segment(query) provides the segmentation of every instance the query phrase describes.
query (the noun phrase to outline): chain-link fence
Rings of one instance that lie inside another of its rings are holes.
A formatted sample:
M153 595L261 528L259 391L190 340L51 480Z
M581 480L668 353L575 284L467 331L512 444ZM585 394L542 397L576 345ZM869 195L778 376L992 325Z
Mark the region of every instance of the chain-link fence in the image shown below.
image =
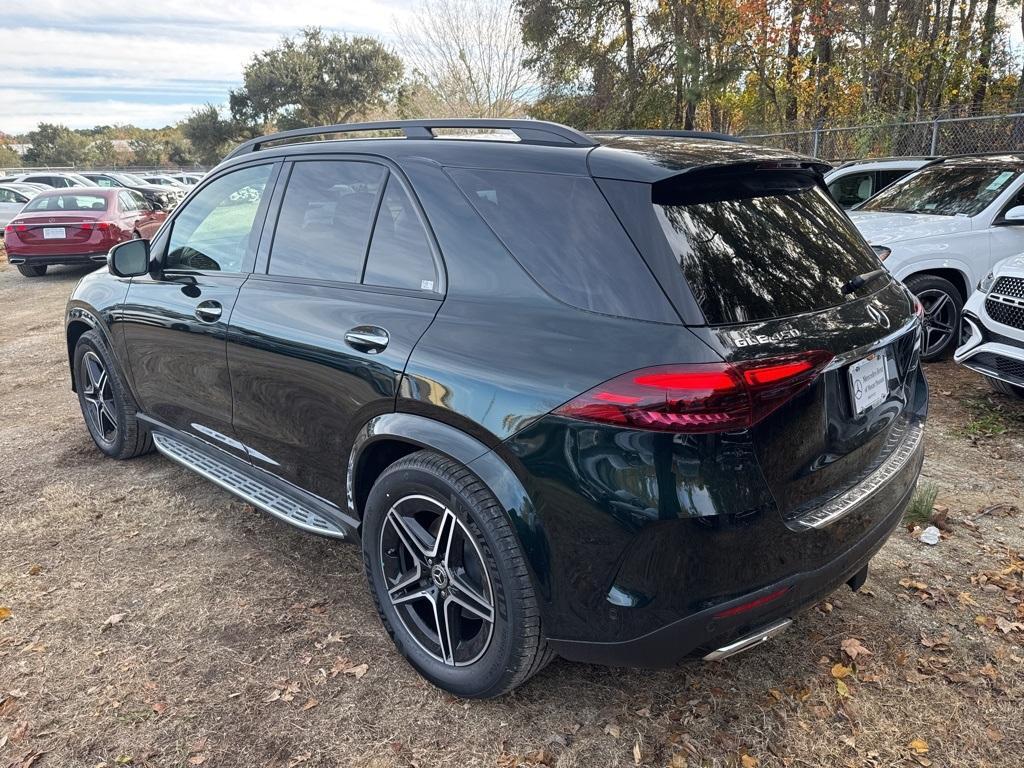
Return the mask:
M742 138L753 143L784 148L834 162L872 157L949 155L1017 151L1024 151L1024 111L1010 114L956 118L946 118L924 121L840 127L822 127L792 132L744 134Z

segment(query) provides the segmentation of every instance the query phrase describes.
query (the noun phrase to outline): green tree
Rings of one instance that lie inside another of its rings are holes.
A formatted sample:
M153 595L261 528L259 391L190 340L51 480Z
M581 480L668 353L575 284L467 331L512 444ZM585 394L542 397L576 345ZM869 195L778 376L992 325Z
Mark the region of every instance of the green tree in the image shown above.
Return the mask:
M25 155L26 164L53 166L69 166L87 162L89 153L89 139L62 125L40 123L35 131L29 132L26 136L27 142L32 145Z
M349 37L325 33L319 28L311 27L303 30L299 36L283 39L279 46L257 54L243 71L243 88L232 92L230 102L233 120L244 130L263 130L274 123L279 127L341 123L391 104L397 96L403 73L403 62L379 41L370 37Z
M165 150L164 143L158 138L152 135L142 135L128 141L133 154L133 160L136 165L147 166L159 166L165 162Z
M22 162L21 156L6 144L0 144L0 168L17 167L21 166Z
M192 154L202 165L213 165L219 162L227 151L236 134L236 128L231 121L222 118L217 108L211 104L207 104L192 113L180 126L181 132L192 148Z

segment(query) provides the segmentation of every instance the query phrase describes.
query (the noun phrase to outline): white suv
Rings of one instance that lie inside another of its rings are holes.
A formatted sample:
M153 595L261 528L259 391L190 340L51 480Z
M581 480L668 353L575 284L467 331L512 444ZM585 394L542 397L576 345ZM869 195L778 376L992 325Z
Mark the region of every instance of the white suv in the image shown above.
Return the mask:
M904 282L919 298L926 314L922 356L926 361L941 358L954 348L959 338L959 319L966 298L981 279L990 272L995 263L1024 251L1024 156L1004 155L938 159L886 188L849 215L893 275Z
M848 209L858 205L899 179L931 162L935 158L921 157L906 157L902 158L881 158L869 160L846 162L825 174L825 182L834 199L844 208Z
M1024 256L1017 256L1002 261L981 281L964 308L963 319L967 338L954 354L955 361L984 375L995 391L1024 398Z

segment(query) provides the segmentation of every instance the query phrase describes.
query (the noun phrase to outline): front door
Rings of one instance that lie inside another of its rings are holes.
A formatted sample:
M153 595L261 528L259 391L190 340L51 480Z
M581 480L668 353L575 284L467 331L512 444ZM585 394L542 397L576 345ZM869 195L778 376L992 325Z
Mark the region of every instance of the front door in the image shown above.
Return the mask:
M142 412L158 421L212 443L239 456L246 456L231 431L231 390L226 357L226 338L228 321L240 289L252 269L277 166L271 162L234 169L211 180L187 204L176 211L169 229L165 229L152 247L162 267L155 275L133 278L125 303L123 327L135 390Z
M1001 207L989 229L990 245L990 252L989 267L1006 258L1024 252L1024 224L1005 222L1002 217L1005 212L1015 206L1024 205L1024 185ZM988 269L983 269L978 277L984 276Z
M442 299L436 250L426 231L420 211L397 172L377 163L351 160L301 160L281 174L288 177L268 260L243 286L230 321L228 356L234 399L234 426L238 439L248 446L254 464L344 509L346 462L355 432L373 416L393 411L399 382L413 346L432 321Z

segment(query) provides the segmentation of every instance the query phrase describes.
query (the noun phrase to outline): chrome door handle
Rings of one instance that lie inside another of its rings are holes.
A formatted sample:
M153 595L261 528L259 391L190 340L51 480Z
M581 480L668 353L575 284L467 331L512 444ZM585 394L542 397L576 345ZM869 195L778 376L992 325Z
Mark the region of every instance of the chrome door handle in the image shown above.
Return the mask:
M202 302L197 305L194 314L200 321L208 323L213 323L218 321L222 314L222 307L220 303L212 300L208 300Z
M384 350L389 342L389 334L385 329L374 326L357 326L345 333L344 338L346 344L355 349L370 354L375 354Z

